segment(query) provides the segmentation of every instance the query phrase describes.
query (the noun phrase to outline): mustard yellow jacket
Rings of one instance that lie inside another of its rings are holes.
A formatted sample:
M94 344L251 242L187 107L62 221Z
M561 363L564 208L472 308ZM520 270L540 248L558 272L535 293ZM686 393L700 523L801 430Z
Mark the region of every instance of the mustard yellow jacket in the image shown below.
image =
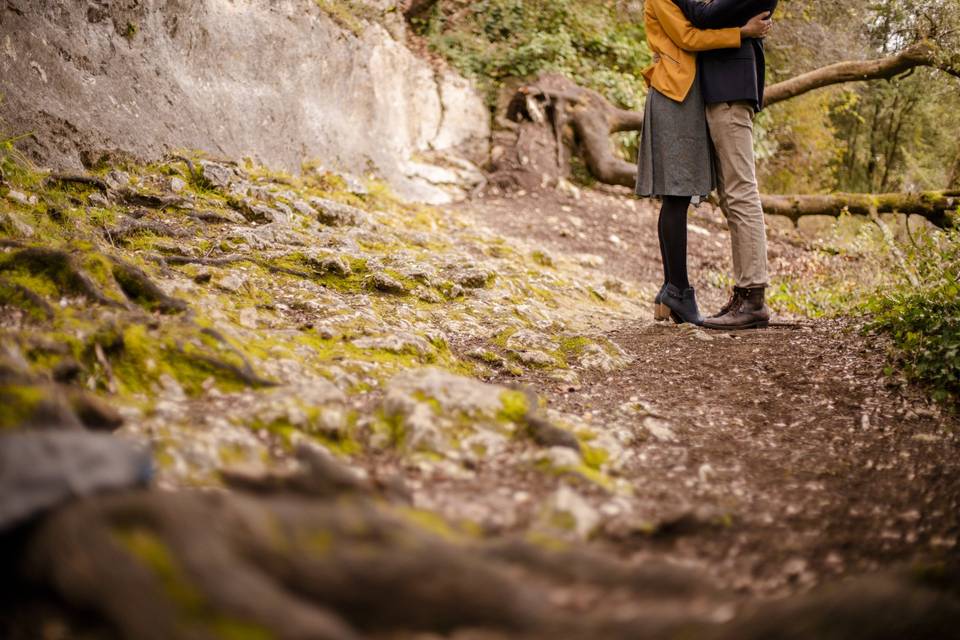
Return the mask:
M680 103L685 99L696 77L696 52L724 48L739 48L741 44L739 28L708 30L695 29L672 0L645 0L645 19L647 38L654 57L654 64L643 71L643 75L648 85L655 88L664 95Z

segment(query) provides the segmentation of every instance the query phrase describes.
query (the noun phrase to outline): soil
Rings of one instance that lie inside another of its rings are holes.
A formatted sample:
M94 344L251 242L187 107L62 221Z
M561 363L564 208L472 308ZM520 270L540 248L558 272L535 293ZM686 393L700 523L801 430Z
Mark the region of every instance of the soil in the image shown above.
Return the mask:
M658 437L640 437L627 472L648 526L608 527L603 543L622 555L674 559L701 567L721 584L745 594L768 596L794 593L831 579L910 562L956 559L960 521L958 420L942 407L930 403L922 391L884 373L888 346L883 337L865 334L855 318L812 321L778 314L779 328L726 334L654 323L651 316L636 319L607 334L635 360L621 372L585 374L575 385L534 377L524 379L555 407L609 426L652 419L668 429ZM552 190L485 197L462 206L484 223L508 235L536 238L547 251L594 254L604 257L603 271L647 285L652 295L660 283L655 204L616 189L584 190L578 198ZM704 311L716 310L726 297L721 275L729 269L729 242L721 215L707 203L690 216L690 272ZM772 273L800 263L810 238L774 220L769 231ZM623 410L633 402L647 408L637 416Z

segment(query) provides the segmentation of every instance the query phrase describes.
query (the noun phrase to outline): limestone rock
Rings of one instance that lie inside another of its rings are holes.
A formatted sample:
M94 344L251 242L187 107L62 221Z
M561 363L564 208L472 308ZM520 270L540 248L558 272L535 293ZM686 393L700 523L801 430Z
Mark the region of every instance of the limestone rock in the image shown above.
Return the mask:
M372 275L369 280L370 286L375 289L386 293L399 294L405 294L407 290L404 284L386 273L379 272Z
M168 182L168 187L171 192L175 194L180 194L187 187L186 182L182 178L176 177L172 177Z
M156 156L161 149L200 149L230 158L254 157L270 166L297 172L306 158L330 158L342 174L366 175L372 168L392 184L402 198L444 203L464 195L470 184L436 184L409 175L407 165L413 158L436 152L481 164L486 160L491 120L481 95L450 68L439 72L404 45L405 25L400 13L379 8L385 24L367 23L359 34L335 22L312 2L244 3L242 9L216 0L199 0L170 7L162 3L96 4L97 19L90 20L86 3L63 4L52 20L42 4L23 2L4 25L4 64L0 80L0 119L10 131L32 131L38 141L57 140L57 144L37 143L30 150L46 165L81 169L80 154L114 150L140 157ZM235 168L218 162L202 161L198 169L215 188L224 189L237 179ZM134 44L117 29L102 28L109 23L138 26ZM454 162L439 166L459 182L470 175ZM171 12L175 12L177 28L170 28ZM353 192L366 190L347 182Z
M517 355L520 361L525 365L532 367L544 367L555 366L557 363L554 357L542 351L536 350L520 351Z
M367 219L367 214L361 210L354 207L330 200L321 198L311 198L310 204L316 211L317 220L323 224L334 226L351 226L356 225Z
M487 454L502 447L517 428L512 419L514 413L526 414L526 405L522 394L436 369L429 368L401 373L390 381L383 406L383 412L399 429L398 442L408 451L427 451L456 459Z
M202 161L200 170L203 178L214 187L221 189L227 189L235 177L233 170L225 166L211 162Z
M586 499L568 486L564 484L549 498L543 516L544 523L550 528L572 533L581 539L587 539L597 528L601 521L601 514Z
M460 272L454 275L453 280L455 283L465 288L483 288L489 285L494 279L496 274L488 270L477 268L472 268Z
M317 264L318 270L322 272L342 276L348 276L352 274L352 269L349 263L341 256L335 256L322 259Z
M376 349L386 351L393 354L402 355L406 354L410 355L425 356L433 352L433 347L424 339L416 335L400 333L393 335L378 337L369 337L356 339L351 343L356 347L364 349Z

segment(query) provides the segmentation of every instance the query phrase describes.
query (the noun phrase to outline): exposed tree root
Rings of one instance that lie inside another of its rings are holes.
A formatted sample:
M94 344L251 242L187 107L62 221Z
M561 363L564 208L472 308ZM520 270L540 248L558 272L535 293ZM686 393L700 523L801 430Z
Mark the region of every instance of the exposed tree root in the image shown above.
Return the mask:
M46 278L57 286L63 293L81 295L96 303L113 307L125 307L124 302L108 297L101 286L80 264L77 254L62 250L39 247L28 247L12 253L0 262L0 272L24 270L32 275ZM187 307L186 303L165 294L148 275L138 268L118 258L109 258L110 272L104 276L113 278L122 293L129 301L149 310L165 313L183 312ZM38 307L49 317L53 309L38 294L19 284L12 292L22 294L23 301L34 307Z
M172 297L163 292L157 284L142 270L117 258L111 258L113 265L113 277L124 293L129 299L142 307L168 314L181 312L187 310L187 305L184 301Z
M55 618L84 619L102 637L143 640L212 640L227 637L351 640L376 633L405 638L420 633L444 634L483 629L481 637L578 640L694 637L709 640L844 638L883 640L906 637L957 638L960 627L960 599L946 590L960 585L960 577L952 567L938 567L933 580L915 571L868 576L819 593L746 610L729 622L717 625L716 616L736 604L699 571L657 561L638 562L575 549L550 550L516 539L481 541L436 523L428 532L415 512L380 500L404 501L391 484L357 477L332 459L303 448L300 472L260 477L228 472L225 480L240 493L134 491L85 499L59 508L24 528L0 534L0 562L6 577L0 613L0 636L35 638L48 615L37 616L37 598ZM63 388L39 383L0 359L0 395L20 386L49 389L49 405L13 427L83 428L82 413L61 398ZM590 606L560 605L557 594L588 593Z
M0 305L10 305L28 312L34 311L48 321L54 317L53 307L41 296L25 286L0 279Z
M136 492L84 501L60 510L43 522L18 554L15 577L23 584L52 590L65 605L101 619L124 638L176 640L216 638L223 625L278 638L353 639L368 633L450 632L485 628L498 638L622 639L687 637L749 640L767 638L854 637L872 639L907 637L954 638L960 616L958 600L916 583L915 579L893 574L863 579L828 592L758 609L725 626L709 622L710 612L727 603L699 573L663 563L630 564L576 551L550 552L518 541L490 544L445 539L420 528L397 511L360 497L325 500L278 492L266 496ZM591 610L575 613L551 603L551 589L594 588L637 604L629 615L617 615L600 600ZM683 603L700 602L699 611Z
M638 130L642 127L643 114L616 108L598 93L581 87L563 76L545 73L534 83L520 88L508 108L507 119L521 123L519 136L523 133L524 120L538 126L545 126L550 119L557 146L557 170L565 174L567 161L563 154L563 141L570 143L583 158L593 176L601 182L632 187L636 180L636 166L616 155L611 133Z
M119 199L125 204L129 206L147 207L155 209L163 209L169 207L178 208L182 208L185 202L184 199L178 196L168 196L148 194L128 189L122 189L115 193Z
M188 353L181 349L182 356L203 364L224 375L240 382L247 386L257 388L274 387L279 383L258 376L244 359L244 366L237 365L208 354Z
M150 259L161 264L168 265L183 265L194 264L206 266L224 266L238 263L239 262L254 262L249 256L233 255L214 258L194 256L188 256L174 255L166 256L152 255Z
M78 184L94 188L104 193L110 192L110 187L103 179L87 174L70 174L52 173L46 177L45 182L48 184Z
M97 398L78 388L41 379L23 370L6 358L0 358L0 426L0 430L14 428L19 430L42 429L59 429L112 431L123 425L123 419L114 409ZM26 388L30 390L25 399L23 392ZM14 419L15 423L7 423L8 419Z
M138 235L148 233L160 237L166 237L181 238L190 235L187 230L176 228L161 222L148 220L140 220L131 218L126 220L118 226L106 230L107 235L113 240L117 240L122 241Z
M292 268L275 264L267 260L258 259L240 255L233 255L216 258L187 256L152 256L151 259L169 265L177 265L196 264L206 266L224 266L244 262L255 264L272 273L288 275L304 279L313 279L317 277L317 273Z
M74 255L65 251L38 247L29 247L16 252L0 263L0 272L19 269L24 269L32 274L47 277L65 292L83 295L92 301L106 306L123 307L122 303L105 296L100 287L83 269L78 263Z

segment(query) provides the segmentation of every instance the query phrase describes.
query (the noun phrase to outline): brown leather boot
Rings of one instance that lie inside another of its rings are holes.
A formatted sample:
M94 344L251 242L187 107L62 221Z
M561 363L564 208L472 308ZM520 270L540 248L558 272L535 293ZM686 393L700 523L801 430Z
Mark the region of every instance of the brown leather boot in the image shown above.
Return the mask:
M712 329L729 331L760 328L765 328L769 327L770 311L765 302L765 287L758 287L740 291L745 292L738 303L733 305L727 313L717 318L710 318L704 322L703 327Z
M748 289L734 286L731 296L725 305L715 314L707 317L711 319L724 316L741 303L743 299L748 293Z

